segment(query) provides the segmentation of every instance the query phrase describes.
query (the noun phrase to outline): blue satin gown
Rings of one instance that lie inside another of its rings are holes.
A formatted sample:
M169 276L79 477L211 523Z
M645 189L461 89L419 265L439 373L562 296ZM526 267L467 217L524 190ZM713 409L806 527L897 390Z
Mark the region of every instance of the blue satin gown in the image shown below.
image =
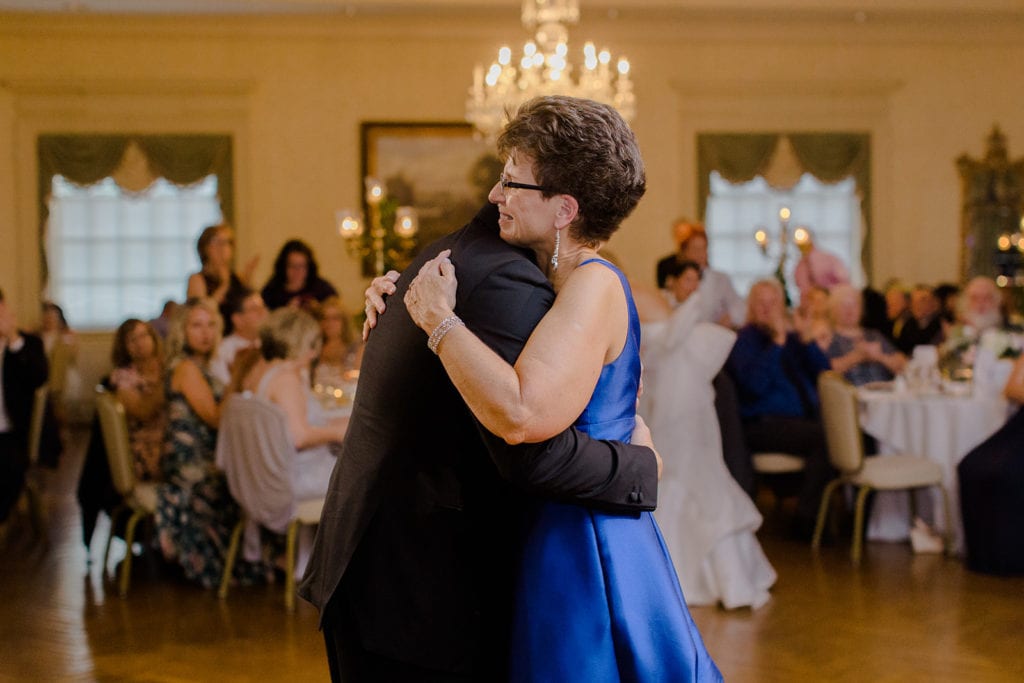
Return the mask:
M520 683L584 683L722 681L721 675L707 651L689 613L672 561L652 514L624 515L602 513L574 505L540 502L527 532L517 595L510 664L511 680ZM639 354L640 324L628 284L623 274L605 261L593 259L615 270L623 284L629 308L629 333L621 356L603 368L592 398L575 426L595 438L629 442L632 433L641 368Z

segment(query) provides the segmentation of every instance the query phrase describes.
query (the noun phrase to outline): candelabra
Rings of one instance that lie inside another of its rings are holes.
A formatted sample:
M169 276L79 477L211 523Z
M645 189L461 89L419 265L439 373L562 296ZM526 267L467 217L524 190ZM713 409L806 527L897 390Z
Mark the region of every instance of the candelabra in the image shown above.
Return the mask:
M395 206L386 196L382 182L376 178L365 177L365 201L369 215L369 235L365 234L364 224L358 211L347 209L336 211L337 232L344 239L348 254L364 261L364 271L368 270L365 259L372 256L372 273L378 276L383 275L389 264L403 269L415 245L415 237L418 230L418 216L416 210L409 206Z
M778 212L779 224L778 235L772 238L764 226L758 226L754 234L754 238L762 254L766 257L775 259L777 263L774 275L782 285L786 298L787 307L791 303L786 276L786 267L790 254L791 246L795 246L799 250L810 242L810 234L807 228L803 226L796 226L792 231L791 236L789 225L792 211L784 205Z

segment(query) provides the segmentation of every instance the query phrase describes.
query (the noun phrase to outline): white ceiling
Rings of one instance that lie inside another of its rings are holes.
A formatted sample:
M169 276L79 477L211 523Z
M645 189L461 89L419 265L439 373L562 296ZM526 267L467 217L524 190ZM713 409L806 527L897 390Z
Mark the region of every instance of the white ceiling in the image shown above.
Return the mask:
M364 14L478 13L498 8L507 9L519 7L520 0L0 0L0 11L97 14L122 13L163 15L174 14L233 14L237 15L298 14ZM918 14L1024 15L1024 0L579 0L584 13L598 12L610 15L676 12L698 12L703 13L748 11L777 13L808 12L832 14Z

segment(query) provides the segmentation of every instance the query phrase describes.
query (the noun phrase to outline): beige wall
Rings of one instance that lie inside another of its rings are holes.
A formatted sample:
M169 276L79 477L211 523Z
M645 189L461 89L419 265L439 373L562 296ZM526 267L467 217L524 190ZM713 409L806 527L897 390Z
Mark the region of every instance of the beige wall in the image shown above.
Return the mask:
M0 285L30 319L40 292L37 241L35 136L42 132L133 131L228 131L236 137L238 256L262 255L258 278L266 278L278 246L290 236L300 236L315 248L326 276L339 285L350 302L359 302L363 282L333 233L333 210L359 204L358 125L363 120L460 121L474 62L489 60L502 41L526 38L513 9L502 9L492 17L440 18L142 19L0 15L0 243ZM787 18L685 17L668 12L636 22L587 19L571 36L604 42L632 59L638 106L635 127L648 164L649 194L611 246L635 275L648 278L656 258L669 249L668 223L677 215L694 213L696 202L694 136L698 131L791 130L864 130L873 134L874 240L870 277L876 284L891 276L930 282L957 278L960 188L953 160L963 152L979 158L993 122L1006 132L1012 157L1024 154L1024 28L1019 21L888 19L866 24L795 14Z

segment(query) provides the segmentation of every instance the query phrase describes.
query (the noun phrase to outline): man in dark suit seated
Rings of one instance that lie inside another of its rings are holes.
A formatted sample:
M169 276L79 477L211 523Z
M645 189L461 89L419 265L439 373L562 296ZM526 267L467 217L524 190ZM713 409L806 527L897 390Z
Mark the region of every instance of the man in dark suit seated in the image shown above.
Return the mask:
M28 436L35 389L47 382L48 366L42 341L36 336L22 332L18 329L15 316L0 290L0 375L2 382L0 393L0 523L6 521L11 509L21 495L28 463Z
M909 311L910 316L903 325L895 340L895 346L908 357L912 357L914 347L921 345L935 345L941 343L943 334L940 312L940 305L931 288L925 285L917 285L911 290Z
M509 245L499 237L497 207L489 204L465 227L425 248L400 279L365 347L358 388L343 449L334 469L314 547L299 594L320 609L332 678L347 681L506 681L516 567L528 494L624 513L655 509L658 466L654 452L645 447L593 440L573 428L543 443L511 446L483 429L473 417L408 314L403 300L407 286L424 262L447 248L460 265L456 308L465 324L508 362L514 362L534 327L552 304L555 292L529 253Z
M751 288L748 300L748 323L740 329L726 366L736 384L745 441L752 452L784 452L802 457L805 461L793 532L799 537L809 539L812 533L822 493L832 475L824 432L820 419L816 383L819 374L830 368L830 362L810 336L809 325L796 326L790 320L785 308L783 291L777 280L759 280Z

